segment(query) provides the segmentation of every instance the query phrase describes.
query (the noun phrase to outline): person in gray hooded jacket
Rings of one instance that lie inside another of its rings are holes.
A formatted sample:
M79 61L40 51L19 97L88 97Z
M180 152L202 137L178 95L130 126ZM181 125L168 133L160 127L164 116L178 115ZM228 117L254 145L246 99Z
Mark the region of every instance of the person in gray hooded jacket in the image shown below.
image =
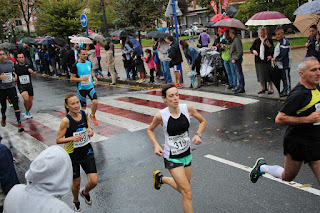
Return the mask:
M6 197L4 204L4 213L69 213L73 212L69 206L58 198L62 197L71 191L72 179L72 167L70 158L65 150L57 145L53 145L42 152L39 155L30 165L30 169L26 172L25 177L27 181L27 185L21 184L15 185L9 192Z

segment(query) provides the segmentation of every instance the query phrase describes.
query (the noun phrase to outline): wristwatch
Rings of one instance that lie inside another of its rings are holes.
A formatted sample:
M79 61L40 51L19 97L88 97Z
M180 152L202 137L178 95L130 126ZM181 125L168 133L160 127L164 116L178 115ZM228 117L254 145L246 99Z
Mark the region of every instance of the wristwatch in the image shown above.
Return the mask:
M196 133L196 135L198 135L201 139L202 134L200 133Z

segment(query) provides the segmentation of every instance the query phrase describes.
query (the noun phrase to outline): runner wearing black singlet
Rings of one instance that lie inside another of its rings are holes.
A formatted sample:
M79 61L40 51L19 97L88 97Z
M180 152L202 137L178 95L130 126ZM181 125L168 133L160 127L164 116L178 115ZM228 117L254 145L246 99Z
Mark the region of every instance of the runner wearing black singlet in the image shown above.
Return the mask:
M197 111L194 107L186 104L179 104L179 96L177 87L173 84L165 84L162 89L162 99L168 106L155 115L153 120L148 129L148 135L154 146L154 153L159 156L163 156L165 166L170 172L172 177L164 177L159 170L155 171L153 174L154 180L153 184L155 189L159 190L164 183L169 185L178 191L182 196L182 206L185 213L193 213L192 200L192 195L190 183L191 175L191 166L192 156L190 147L192 142L197 145L202 142L201 135L206 126L206 121ZM154 130L158 125L162 125L165 136L165 142L164 149L160 146L156 139ZM190 125L190 118L191 116L197 119L200 123L199 127L191 141L190 137L190 133L189 129Z
M278 165L268 165L262 157L258 159L250 174L250 179L254 184L262 175L266 173L286 181L291 181L295 179L303 163L308 163L320 184L320 89L319 85L320 79L320 64L315 57L310 57L304 59L298 66L300 78L300 82L290 93L285 103L280 110L275 120L276 124L289 126L286 131L283 142L284 154L284 168Z
M30 112L31 107L32 109L34 95L32 83L31 79L31 75L35 75L35 73L30 65L25 64L25 58L23 53L18 53L17 56L18 64L14 65L16 76L17 74L17 86L20 93L24 100L24 105L26 110L25 117L27 119L32 118L32 116Z
M56 140L58 144L64 143L66 152L68 153L72 161L73 171L73 180L72 191L74 198L73 202L74 204L74 210L77 212L81 212L80 203L78 197L79 193L84 198L86 203L90 206L92 205L92 201L89 192L96 186L98 182L96 164L95 165L94 153L90 141L90 137L92 137L94 133L92 128L88 119L88 114L85 110L80 110L80 102L75 93L68 93L65 97L65 106L67 111L67 115L62 121L60 125ZM81 182L80 173L80 165L87 175L88 181L83 190L80 191L80 182Z

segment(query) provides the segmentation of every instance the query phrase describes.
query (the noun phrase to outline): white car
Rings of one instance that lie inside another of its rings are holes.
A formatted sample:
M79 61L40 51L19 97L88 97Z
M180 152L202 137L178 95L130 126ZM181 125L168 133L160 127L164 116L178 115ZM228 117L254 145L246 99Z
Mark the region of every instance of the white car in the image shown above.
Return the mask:
M203 29L197 26L192 26L192 28L195 33L195 35L197 35L201 33ZM189 34L189 29L188 29L184 31L184 35L188 36Z

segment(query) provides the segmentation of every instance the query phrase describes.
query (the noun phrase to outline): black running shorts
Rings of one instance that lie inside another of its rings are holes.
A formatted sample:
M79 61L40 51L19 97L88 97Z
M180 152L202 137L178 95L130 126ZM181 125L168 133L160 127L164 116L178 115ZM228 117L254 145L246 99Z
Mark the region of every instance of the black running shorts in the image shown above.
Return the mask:
M27 91L29 96L34 96L34 93L33 88L31 84L27 84L29 85L18 85L18 89L20 93L20 94L26 91L26 93Z
M79 178L80 176L80 166L81 166L83 170L84 170L86 174L95 173L97 173L97 171L94 156L92 155L90 156L88 156L86 160L81 162L76 162L72 161L73 173L73 179Z
M88 96L92 102L93 99L97 99L97 95L95 90L96 89L92 88L88 90L78 90L78 97L80 101L80 103L82 107L86 107L86 96Z
M320 142L308 143L298 142L294 140L291 140L285 139L283 144L284 150L284 155L289 154L293 160L302 162L307 163L311 161L316 161L320 160Z

